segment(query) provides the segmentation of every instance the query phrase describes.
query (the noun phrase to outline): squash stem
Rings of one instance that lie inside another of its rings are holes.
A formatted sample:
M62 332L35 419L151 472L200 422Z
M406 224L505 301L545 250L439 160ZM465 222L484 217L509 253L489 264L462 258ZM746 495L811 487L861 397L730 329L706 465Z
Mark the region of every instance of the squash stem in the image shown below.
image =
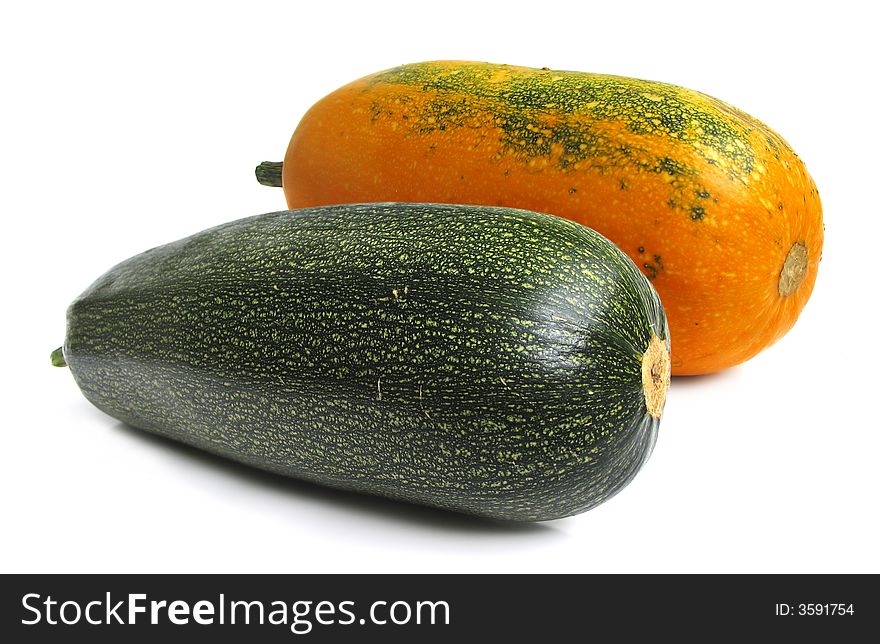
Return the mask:
M66 367L67 365L66 361L63 355L63 348L59 347L51 353L50 359L53 366L58 367Z
M661 417L670 381L671 370L669 354L666 342L654 334L650 339L647 349L642 358L642 381L646 407L652 418L657 419Z
M258 182L263 185L271 187L282 187L282 174L283 162L270 162L266 161L259 164L254 171Z
M792 245L787 255L780 273L778 284L778 292L781 297L788 297L797 291L806 276L808 265L808 251L805 242L799 241Z

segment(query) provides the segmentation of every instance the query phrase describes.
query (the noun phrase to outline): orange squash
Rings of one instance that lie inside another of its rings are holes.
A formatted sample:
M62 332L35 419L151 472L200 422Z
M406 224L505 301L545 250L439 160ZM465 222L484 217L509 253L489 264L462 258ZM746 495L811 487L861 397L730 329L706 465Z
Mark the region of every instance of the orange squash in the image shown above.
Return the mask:
M308 111L293 135L283 163L282 182L289 208L356 202L398 201L501 205L555 214L588 225L612 240L637 263L659 292L668 316L672 342L672 374L685 375L714 372L745 361L781 337L792 327L813 289L823 244L822 206L814 183L800 159L780 136L758 120L711 96L668 84L612 76L459 61L442 61L400 66L358 80L326 96Z

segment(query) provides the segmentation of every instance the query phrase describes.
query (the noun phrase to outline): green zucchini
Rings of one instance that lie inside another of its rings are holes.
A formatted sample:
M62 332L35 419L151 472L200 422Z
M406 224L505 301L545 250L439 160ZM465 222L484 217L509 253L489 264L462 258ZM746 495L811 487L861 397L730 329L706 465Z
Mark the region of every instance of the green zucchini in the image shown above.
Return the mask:
M587 510L613 495L631 480L653 449L669 379L668 336L665 315L655 291L627 256L597 232L554 216L503 208L424 204L356 204L278 212L235 221L135 256L106 272L70 306L63 355L53 354L53 364L68 365L86 398L106 413L129 424L265 470L335 487L500 519L529 521L555 519Z

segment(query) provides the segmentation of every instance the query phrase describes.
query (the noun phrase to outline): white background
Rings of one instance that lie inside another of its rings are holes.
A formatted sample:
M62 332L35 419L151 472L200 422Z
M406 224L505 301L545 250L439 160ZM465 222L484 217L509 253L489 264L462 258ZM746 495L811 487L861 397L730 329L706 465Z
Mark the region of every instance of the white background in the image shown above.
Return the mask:
M0 571L252 571L256 572L405 571L588 571L880 572L878 373L878 166L877 35L861 3L717 3L456 2L437 3L153 2L136 9L132 3L4 3L0 39L0 164L2 229L2 439L0 443ZM673 381L655 453L636 480L613 500L586 514L545 524L510 526L320 488L263 474L142 434L93 409L79 393L68 370L50 368L49 353L63 341L67 304L111 265L136 253L227 220L284 208L282 191L258 186L251 171L260 160L280 160L296 122L314 101L351 80L398 63L454 58L611 73L672 82L718 96L772 125L799 151L819 186L825 207L826 245L815 292L797 325L782 341L746 364L719 375Z

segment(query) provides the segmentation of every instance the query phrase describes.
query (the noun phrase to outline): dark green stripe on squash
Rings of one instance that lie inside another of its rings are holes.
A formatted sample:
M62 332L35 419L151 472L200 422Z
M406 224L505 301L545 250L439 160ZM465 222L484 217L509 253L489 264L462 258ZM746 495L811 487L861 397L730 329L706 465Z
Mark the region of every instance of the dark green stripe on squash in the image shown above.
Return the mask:
M327 485L500 519L547 520L584 511L607 499L630 481L652 451L668 379L668 333L662 308L653 288L627 257L597 232L560 218L513 209L422 204L367 204L335 206L273 213L236 221L143 253L109 270L70 306L64 356L85 396L106 413L137 427L267 470Z

